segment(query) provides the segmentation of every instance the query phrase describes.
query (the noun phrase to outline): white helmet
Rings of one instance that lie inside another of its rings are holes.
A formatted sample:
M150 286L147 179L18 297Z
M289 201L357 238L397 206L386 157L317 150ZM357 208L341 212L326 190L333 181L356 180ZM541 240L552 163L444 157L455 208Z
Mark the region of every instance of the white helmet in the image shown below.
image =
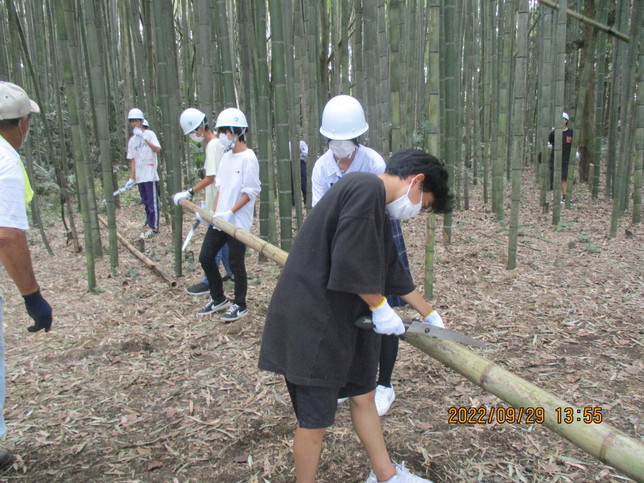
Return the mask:
M322 124L319 130L322 135L333 140L351 140L365 133L369 127L366 121L363 109L359 101L352 96L344 95L338 95L329 100L324 108L322 116Z
M145 127L149 128L149 123L147 119L143 119L142 124L143 127Z
M247 120L245 116L242 111L236 108L227 108L222 111L217 118L215 128L226 127L234 127L247 128L248 126Z
M136 108L131 108L128 114L128 120L143 120L144 118L143 112L140 109Z
M206 117L204 113L195 108L188 108L181 113L179 121L180 126L184 133L186 135L192 132L198 128L204 121Z

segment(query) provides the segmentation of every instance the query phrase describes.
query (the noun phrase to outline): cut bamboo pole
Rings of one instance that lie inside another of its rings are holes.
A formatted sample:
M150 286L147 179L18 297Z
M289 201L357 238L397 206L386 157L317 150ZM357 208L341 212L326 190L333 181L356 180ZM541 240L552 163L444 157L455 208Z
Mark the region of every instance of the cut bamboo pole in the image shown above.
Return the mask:
M130 242L117 231L116 233L119 240L125 247L148 267L150 268L160 276L173 288L177 288L177 281L167 275L160 267L132 245ZM105 226L107 226L107 223L102 216L98 216L101 223Z
M616 30L609 26L596 21L570 9L566 9L567 16L574 18L584 23L588 24L621 40L628 43L630 40L629 36L621 32ZM537 0L542 4L555 10L560 8L558 4L550 0Z
M407 334L403 340L462 375L470 381L497 396L515 408L531 408L530 414L543 411L543 425L549 429L562 436L592 456L611 466L639 482L644 482L644 445L608 424L604 423L593 423L587 424L583 422L584 413L582 408L578 408L472 352L461 345L447 340L418 334ZM184 199L179 202L183 208L193 213L199 212L202 218L210 221L213 225L261 253L281 266L285 263L288 253L220 218L215 218L212 212L207 211ZM572 411L572 422L568 424L564 423L564 416Z

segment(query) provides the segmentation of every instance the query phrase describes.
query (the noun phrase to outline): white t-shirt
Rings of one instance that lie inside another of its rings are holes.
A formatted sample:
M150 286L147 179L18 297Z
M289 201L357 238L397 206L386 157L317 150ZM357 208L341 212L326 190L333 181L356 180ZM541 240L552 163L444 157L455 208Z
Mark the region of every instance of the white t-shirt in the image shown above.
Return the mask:
M0 227L13 228L24 230L29 229L25 198L25 184L23 167L19 155L13 147L0 135Z
M157 155L144 140L137 136L132 136L128 141L127 159L135 159L135 174L137 183L143 182L158 181L159 179L157 171L158 164ZM150 128L143 131L144 139L149 141L154 145L160 147L156 134Z
M226 149L218 138L215 138L206 144L204 170L206 176L217 176L220 161ZM206 209L212 212L217 189L216 184L212 183L205 188L205 195Z
M376 174L381 174L385 172L386 165L384 159L374 150L368 147L362 145L358 145L355 154L355 156L348 170L343 172L339 168L331 150L327 150L315 163L312 173L312 206L315 206L322 196L338 181L347 173L354 172L368 172Z
M215 212L224 212L230 210L245 192L251 200L235 213L232 222L237 226L247 231L251 229L253 218L255 201L261 190L261 183L259 177L259 166L257 158L253 150L247 149L239 153L226 152L221 159L215 182L219 195Z

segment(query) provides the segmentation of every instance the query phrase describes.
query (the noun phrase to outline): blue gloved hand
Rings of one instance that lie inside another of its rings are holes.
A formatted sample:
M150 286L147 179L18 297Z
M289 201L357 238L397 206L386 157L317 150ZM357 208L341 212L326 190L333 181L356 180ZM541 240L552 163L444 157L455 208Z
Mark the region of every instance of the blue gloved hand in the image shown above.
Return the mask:
M36 332L45 328L45 332L49 332L52 322L52 309L48 302L43 298L39 289L37 291L31 294L23 296L23 297L28 315L35 321L35 324L26 329L30 332Z

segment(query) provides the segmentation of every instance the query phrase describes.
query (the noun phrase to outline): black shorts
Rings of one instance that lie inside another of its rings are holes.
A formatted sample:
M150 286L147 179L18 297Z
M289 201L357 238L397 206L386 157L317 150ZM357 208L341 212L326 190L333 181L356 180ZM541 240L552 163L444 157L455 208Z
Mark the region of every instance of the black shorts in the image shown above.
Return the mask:
M375 389L375 386L369 388L353 384L349 384L342 388L310 386L292 384L286 379L286 383L295 413L300 427L306 429L323 429L329 427L334 423L335 415L337 408L337 399L340 397L350 397L359 396L367 393Z

